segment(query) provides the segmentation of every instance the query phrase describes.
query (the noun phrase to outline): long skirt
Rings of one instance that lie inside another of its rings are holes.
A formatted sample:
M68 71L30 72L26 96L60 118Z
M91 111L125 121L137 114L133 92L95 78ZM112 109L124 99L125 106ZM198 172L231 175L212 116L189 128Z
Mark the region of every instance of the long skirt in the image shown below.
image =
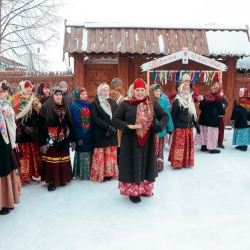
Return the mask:
M162 171L163 171L164 167L164 155L163 151L165 142L165 138L164 137L160 137L162 138L159 138L159 145L158 149L157 162L157 168L159 172Z
M194 148L193 133L193 129L191 128L175 128L173 133L172 135L173 137L169 155L168 159L171 163L172 168L176 168L189 167L194 166Z
M198 134L196 133L194 141L195 145L206 145L208 150L212 150L216 149L216 148L218 144L218 137L219 131L218 127L212 127L201 125L200 128L200 134Z
M50 146L47 152L47 154L42 156L42 165L41 176L41 180L46 182L47 183L52 183L55 185L64 184L71 181L73 179L72 174L72 168L71 164L70 157L69 149L60 149L53 147L55 146Z
M14 208L14 204L16 204L20 202L19 193L15 175L15 171L13 170L9 175L2 177L0 177L0 211L3 207L8 208Z
M102 182L104 179L104 177L109 177L118 178L118 174L117 155L117 146L109 146L111 147L98 148L94 148L94 150L91 169L90 180Z
M233 140L232 145L234 145L245 146L250 145L250 128L245 128L239 129L235 128L234 131L233 136Z
M92 152L75 152L74 160L73 173L73 177L77 177L83 179L89 179L90 177L90 171L92 160Z
M224 122L223 117L219 117L219 128L218 141L218 145L219 145L223 144L224 134Z
M120 189L120 193L121 195L132 196L138 196L144 194L148 196L152 196L153 194L154 182L150 182L145 180L145 181L139 184L131 183L119 182L118 188Z
M37 142L30 142L28 143L20 143L18 144L20 149L21 149L23 156L20 160L20 162L21 166L19 170L19 174L21 181L21 182L25 182L31 179L32 176L36 178L38 178L40 174L39 174L41 167L42 163L42 159L38 144Z
M15 169L14 172L16 178L18 190L19 192L20 193L22 185L21 179L20 178L18 169Z

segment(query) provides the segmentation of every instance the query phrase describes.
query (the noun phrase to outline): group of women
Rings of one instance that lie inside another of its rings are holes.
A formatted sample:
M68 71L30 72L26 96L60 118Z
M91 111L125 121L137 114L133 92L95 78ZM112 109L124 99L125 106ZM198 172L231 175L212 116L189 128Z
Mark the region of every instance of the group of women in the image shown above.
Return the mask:
M99 85L95 99L90 103L85 87L77 87L73 93L73 98L67 91L67 83L63 81L59 85L52 88L46 83L40 83L37 94L34 93L34 85L30 80L22 81L18 86L18 91L13 97L9 96L10 87L6 81L0 82L0 147L1 151L0 160L0 214L7 214L14 208L14 204L19 202L21 183L36 184L39 177L48 184L48 191L55 191L58 186L64 186L75 177L100 182L109 181L113 178L119 180L120 195L128 196L133 203L139 203L142 196L152 196L155 179L164 168L164 150L167 134L171 135L171 145L168 159L174 169L194 166L194 144L201 145L201 151L208 151L212 154L221 152L216 147L224 147L222 143L224 134L223 116L228 105L227 101L222 91L222 85L217 82L213 84L209 93L203 96L199 96L197 91L192 85L188 74L184 74L183 78L172 95L172 107L170 112L169 101L159 84L152 84L148 91L145 81L139 78L129 87L128 94L124 99L121 93L123 88L121 79L115 77L109 85L105 83ZM237 145L237 149L245 152L250 141L250 119L249 115L250 103L246 89L240 89L239 96L235 102L231 120L234 127L234 133L233 144ZM72 172L69 148L75 152L73 170ZM201 113L198 121L196 112L195 103L199 102ZM193 125L197 132L193 137Z

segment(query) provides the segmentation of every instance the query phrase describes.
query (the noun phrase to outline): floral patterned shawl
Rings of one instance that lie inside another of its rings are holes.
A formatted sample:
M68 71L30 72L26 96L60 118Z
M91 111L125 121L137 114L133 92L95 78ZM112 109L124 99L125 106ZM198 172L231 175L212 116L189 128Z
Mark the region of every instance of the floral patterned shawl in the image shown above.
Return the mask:
M243 97L238 97L237 101L236 99L236 104L241 106L247 110L249 113L250 109L250 100L247 98L248 94L248 89L246 88L241 88L244 90L244 94Z
M91 135L92 123L91 119L90 106L90 101L88 100L80 100L80 95L82 88L83 87L79 87L74 90L73 94L74 100L73 104L71 106L71 110L75 125L76 131L75 131L78 138L85 138Z
M31 115L33 108L37 113L38 115L41 105L39 101L35 96L33 93L30 95L26 95L25 93L25 89L24 84L25 86L25 81L23 81L19 83L18 88L19 90L15 95L12 101L12 103L13 109L16 115L16 118L19 119L21 118L22 121L27 120L27 118Z

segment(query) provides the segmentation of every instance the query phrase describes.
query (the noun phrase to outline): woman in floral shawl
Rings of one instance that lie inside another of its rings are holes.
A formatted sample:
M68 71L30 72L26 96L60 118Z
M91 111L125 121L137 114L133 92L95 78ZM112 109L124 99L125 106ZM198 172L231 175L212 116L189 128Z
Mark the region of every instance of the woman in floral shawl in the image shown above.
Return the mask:
M76 145L75 155L74 159L73 174L74 177L78 177L82 179L89 179L90 175L90 171L92 160L93 149L91 131L92 133L92 125L90 109L90 102L88 99L87 90L83 87L77 87L73 93L74 100L71 106L71 110L73 118L73 123L77 142Z
M126 100L120 104L112 119L112 124L123 132L121 142L119 172L119 187L121 195L129 196L130 200L134 203L137 203L141 201L140 195L149 196L153 195L154 182L158 174L157 168L158 138L156 134L163 131L166 127L169 120L168 116L161 107L159 103L154 101L147 95L145 82L141 79L136 79L133 85L132 99ZM156 118L158 122L156 125Z
M38 145L37 138L37 122L39 111L41 105L39 101L33 93L33 86L30 81L26 80L19 83L18 87L18 91L13 98L12 102L14 111L16 115L16 118L20 124L21 128L21 140L19 144L23 156L20 160L21 164L21 167L19 171L20 177L22 182L26 182L30 184L39 184L36 180L32 179L32 176L38 179L39 175L39 170L41 166L41 156Z
M234 128L233 141L233 145L239 145L235 148L243 151L247 151L247 148L250 143L250 113L250 101L248 97L248 90L245 88L240 88L239 91L239 97L234 101L234 105L231 118L231 123Z

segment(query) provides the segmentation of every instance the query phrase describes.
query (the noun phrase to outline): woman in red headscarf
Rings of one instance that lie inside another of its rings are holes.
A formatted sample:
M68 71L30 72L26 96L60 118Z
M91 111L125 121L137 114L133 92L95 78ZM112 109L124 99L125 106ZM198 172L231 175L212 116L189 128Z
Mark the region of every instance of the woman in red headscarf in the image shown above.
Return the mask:
M250 101L248 97L248 92L247 88L240 88L239 91L239 97L234 101L234 105L231 118L231 124L232 124L234 128L233 141L233 145L239 145L235 147L242 151L247 151L247 148L250 143L250 131L249 127L250 123Z
M168 115L163 110L158 102L152 100L147 94L145 82L141 79L136 79L133 85L132 99L126 100L120 104L112 119L112 124L123 132L121 142L120 154L119 177L118 176L120 193L129 197L132 202L136 203L141 202L140 195L152 196L155 179L158 175L157 166L158 140L157 133L162 132L167 126L169 119ZM156 118L158 122L156 126Z
M38 116L41 105L39 101L33 93L33 85L30 81L26 80L19 83L18 87L19 91L14 95L12 102L14 111L17 119L20 124L21 128L21 138L19 142L19 146L24 156L20 159L21 167L19 171L21 181L26 182L30 184L38 184L38 182L31 177L39 178L39 170L42 164L42 157L38 145L38 140L37 136L38 129L37 124Z
M207 93L200 102L199 109L200 107L201 112L199 120L200 128L200 134L195 134L195 145L201 145L201 151L209 151L210 154L220 153L220 150L217 150L216 148L218 144L219 126L219 116L225 115L225 108L223 107L222 98L220 94L222 88L221 84L215 84L211 88L210 92Z

